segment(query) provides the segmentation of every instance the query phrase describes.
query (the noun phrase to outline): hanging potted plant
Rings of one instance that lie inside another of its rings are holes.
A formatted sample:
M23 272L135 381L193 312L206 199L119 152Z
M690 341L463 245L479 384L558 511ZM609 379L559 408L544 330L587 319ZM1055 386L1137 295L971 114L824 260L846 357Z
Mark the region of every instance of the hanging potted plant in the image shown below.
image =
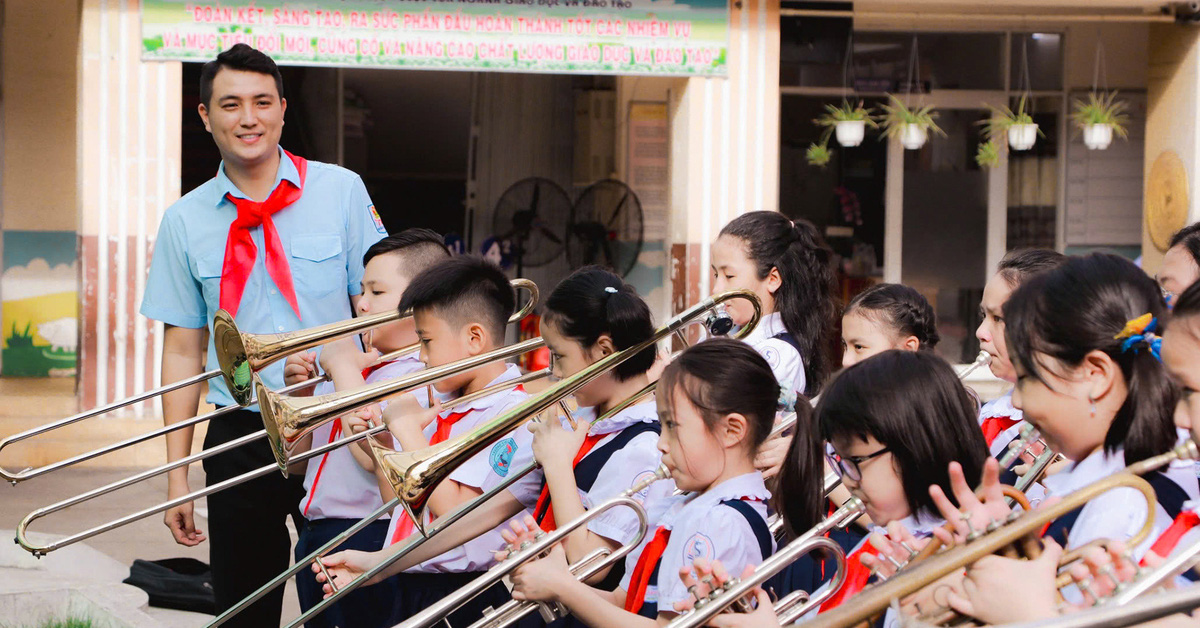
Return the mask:
M916 109L910 109L898 98L894 95L889 95L890 102L881 106L884 113L882 117L883 137L890 138L898 138L905 149L914 150L921 148L927 140L930 131L945 137L945 132L934 122L938 115L930 104Z
M1000 147L993 139L979 144L975 158L978 165L982 168L993 168L999 165L1000 157Z
M1006 106L999 108L991 107L993 114L991 118L985 122L987 128L986 135L990 141L994 141L1005 136L1011 149L1019 151L1027 150L1033 147L1038 136L1045 137L1031 117L1025 110L1026 97L1022 96L1019 101L1016 112Z
M820 142L810 144L806 151L805 157L807 162L811 165L823 169L830 163L832 156L832 151L828 148L826 139Z
M1100 94L1092 91L1086 102L1077 99L1073 103L1074 111L1071 116L1074 123L1082 132L1085 145L1089 150L1104 150L1111 144L1114 134L1126 140L1128 136L1127 124L1128 120L1128 102L1118 99L1116 91Z
M827 142L830 132L834 133L839 145L845 147L856 147L863 141L867 127L877 128L878 126L874 118L872 109L865 108L862 101L852 105L849 101L843 100L841 106L826 104L826 113L814 121L817 125L827 128L823 137L823 143Z

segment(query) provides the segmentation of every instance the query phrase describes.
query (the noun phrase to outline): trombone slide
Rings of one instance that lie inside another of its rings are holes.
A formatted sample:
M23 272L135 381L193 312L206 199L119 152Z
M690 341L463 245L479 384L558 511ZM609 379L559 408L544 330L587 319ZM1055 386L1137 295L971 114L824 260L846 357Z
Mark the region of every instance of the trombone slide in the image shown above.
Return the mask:
M426 628L434 625L464 604L492 586L521 565L542 555L580 526L585 525L598 515L612 508L624 506L633 510L639 519L639 530L633 539L599 561L590 554L572 568L573 575L578 570L577 577L584 580L622 559L639 545L646 535L648 525L647 516L643 506L632 496L651 484L670 475L661 464L652 476L638 483L618 496L596 505L577 518L551 532L543 534L498 565L463 587L400 624L395 628ZM526 602L526 613L534 610L538 603Z

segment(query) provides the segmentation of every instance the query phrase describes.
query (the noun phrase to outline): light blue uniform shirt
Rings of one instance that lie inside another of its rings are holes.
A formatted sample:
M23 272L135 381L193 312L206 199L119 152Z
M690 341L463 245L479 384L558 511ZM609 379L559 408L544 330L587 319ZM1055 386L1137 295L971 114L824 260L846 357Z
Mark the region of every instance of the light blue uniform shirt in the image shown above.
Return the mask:
M301 199L271 216L288 259L302 319L298 317L266 272L262 226L250 230L258 252L235 318L240 330L251 333L272 333L297 330L351 318L350 296L360 294L364 251L386 235L360 176L335 165L309 161ZM209 327L208 369L219 368L210 327L219 306L221 277L228 231L237 213L235 205L224 197L228 193L240 198L248 198L226 177L223 162L216 176L175 202L165 213L159 229L140 313L169 325L188 328ZM207 401L220 407L235 404L222 378L211 379ZM264 368L259 374L270 389L283 387L283 360ZM280 149L281 158L274 188L283 178L300 185L298 170Z

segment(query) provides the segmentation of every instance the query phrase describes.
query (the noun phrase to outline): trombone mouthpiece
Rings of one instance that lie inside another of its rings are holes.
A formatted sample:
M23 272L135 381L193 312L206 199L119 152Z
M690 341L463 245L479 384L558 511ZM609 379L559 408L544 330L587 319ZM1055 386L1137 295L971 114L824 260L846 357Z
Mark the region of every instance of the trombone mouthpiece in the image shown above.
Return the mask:
M975 363L981 366L991 365L990 364L993 359L991 354L986 351L981 350L977 356Z
M711 334L715 336L725 336L733 329L734 325L733 321L729 314L725 305L721 304L716 306L706 320L705 324Z

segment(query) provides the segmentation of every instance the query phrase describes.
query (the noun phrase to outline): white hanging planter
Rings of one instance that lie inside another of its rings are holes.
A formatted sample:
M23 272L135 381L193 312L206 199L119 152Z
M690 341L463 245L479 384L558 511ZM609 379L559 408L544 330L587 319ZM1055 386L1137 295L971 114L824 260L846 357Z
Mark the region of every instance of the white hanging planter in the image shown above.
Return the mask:
M926 143L928 135L928 131L926 127L916 124L905 124L901 131L900 140L905 149L914 150L920 149Z
M1038 126L1035 122L1034 124L1020 124L1011 126L1008 130L1008 139L1011 149L1020 151L1030 149L1034 146L1037 136Z
M836 137L838 144L844 147L855 147L860 145L865 137L865 130L866 122L862 120L838 121L835 126Z
M1106 150L1113 141L1113 129L1111 125L1105 124L1089 124L1083 127L1083 140L1086 147L1091 150Z

